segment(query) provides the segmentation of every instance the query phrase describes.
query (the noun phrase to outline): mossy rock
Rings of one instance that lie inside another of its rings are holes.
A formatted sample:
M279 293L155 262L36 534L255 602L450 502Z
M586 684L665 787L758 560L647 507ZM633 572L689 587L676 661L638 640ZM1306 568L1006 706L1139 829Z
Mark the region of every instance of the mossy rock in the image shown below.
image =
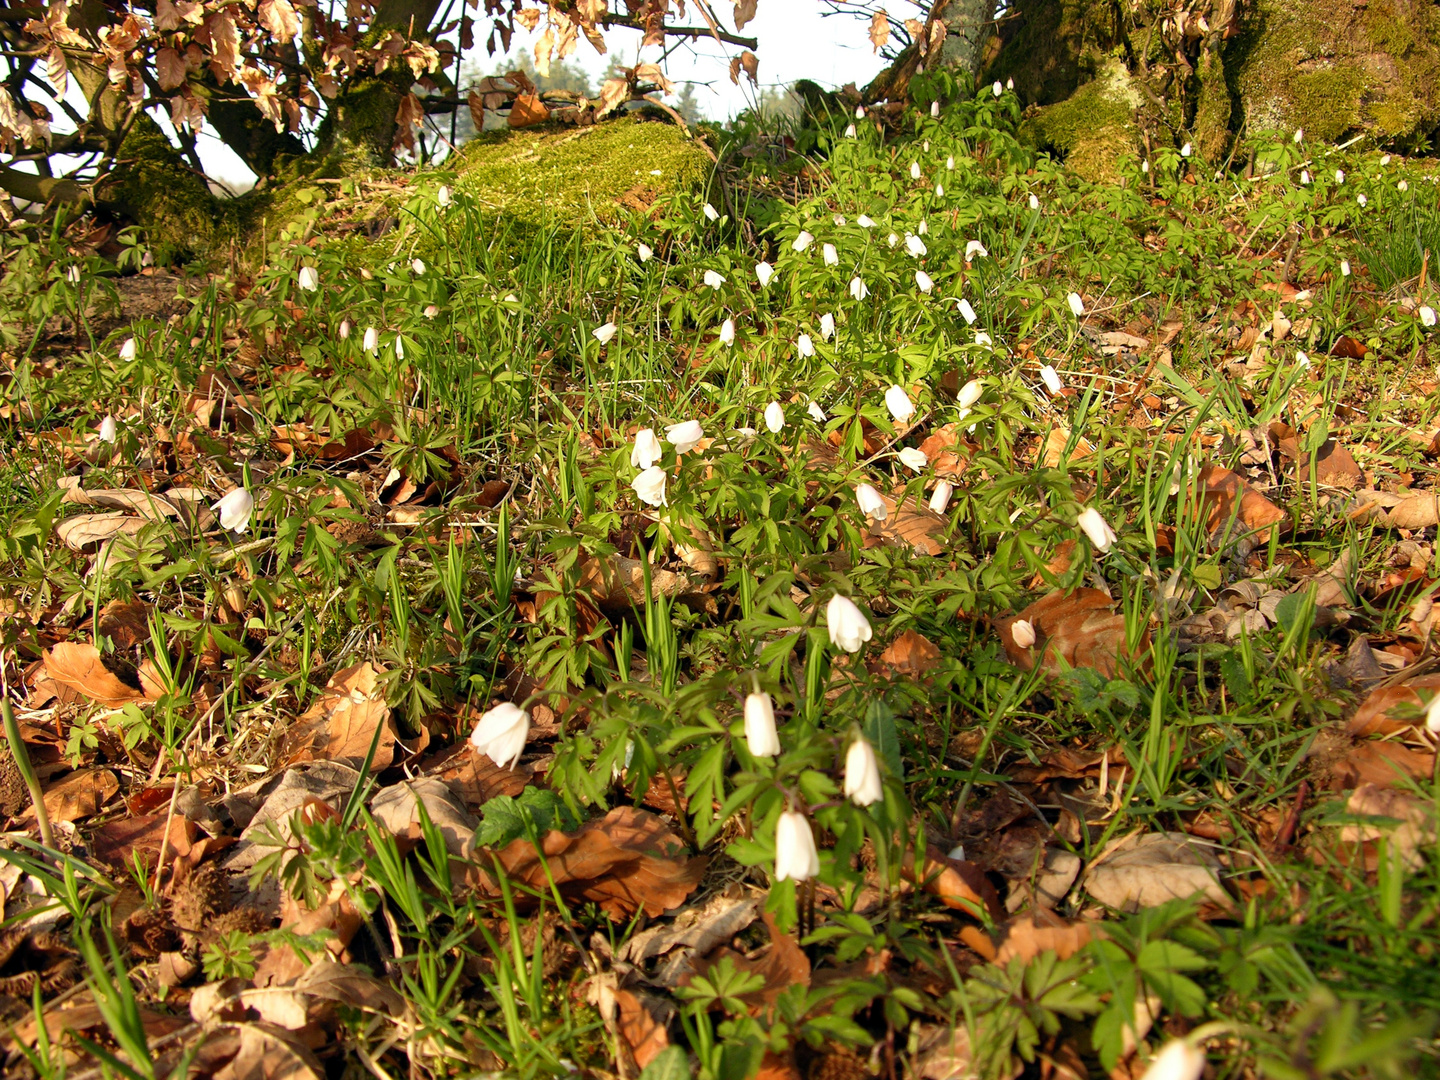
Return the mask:
M1303 129L1311 138L1334 142L1354 133L1367 133L1386 143L1415 144L1440 125L1440 9L1428 0L1259 0L1247 10L1241 33L1227 49L1226 62L1251 132Z
M1095 182L1113 181L1119 177L1118 165L1121 160L1136 153L1139 139L1136 110L1141 107L1143 99L1124 66L1117 58L1106 61L1095 79L1081 86L1064 101L1032 110L1022 126L1021 137L1039 147L1049 147L1064 153L1067 165L1079 176Z
M471 196L481 207L527 223L584 222L593 214L603 220L616 220L626 210L645 210L662 194L704 186L713 164L703 149L673 124L631 115L582 128L553 125L511 131L485 132L464 146L453 163L457 189Z

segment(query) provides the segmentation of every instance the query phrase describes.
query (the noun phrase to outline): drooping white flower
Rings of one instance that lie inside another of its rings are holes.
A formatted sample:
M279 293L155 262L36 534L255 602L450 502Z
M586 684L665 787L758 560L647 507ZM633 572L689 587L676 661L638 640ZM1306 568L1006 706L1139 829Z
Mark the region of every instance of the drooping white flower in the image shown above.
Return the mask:
M67 268L66 273L66 278L69 283L74 284L80 284L82 273L79 265L72 265Z
M855 123L851 123L847 126L844 137L853 139L857 137L857 131Z
M857 736L848 749L846 757L843 789L844 795L860 807L869 806L883 798L883 787L876 754L866 739Z
M785 810L779 817L776 828L775 880L792 880L803 883L819 874L819 860L810 824L804 815L794 810Z
M418 257L412 261L411 266L412 270L417 276L425 274L426 267L425 263Z
M992 348L994 344L991 336L985 331L981 330L975 332L974 341L976 345Z
M842 228L846 226L847 222L846 218L841 214L837 213L832 216L832 221L837 228Z
M856 218L856 224L861 227L867 229L875 227L875 222L869 216L862 213Z
M776 401L772 401L766 407L763 414L763 420L768 430L773 434L777 434L785 427L785 417L783 407Z
M878 491L871 485L867 483L861 483L856 486L855 491L856 500L862 512L868 516L872 516L879 520L884 520L887 516L887 508Z
M1424 305L1418 308L1418 314L1422 324L1427 327L1434 327L1437 323L1437 315L1434 308L1428 305Z
M435 304L431 304L426 306L422 313L425 318L429 319L433 319L437 317L440 311L439 307Z
M630 458L631 466L643 469L647 469L656 464L661 458L663 454L663 449L653 429L647 427L639 430L635 436Z
M1003 90L1002 84L997 79L992 86L992 93L995 98L1002 96Z
M1303 140L1304 134L1303 129L1297 128L1292 138L1293 143L1300 144Z
M1037 638L1033 625L1029 620L1020 619L1011 624L1011 635L1014 642L1019 648L1027 649L1033 646Z
M813 243L814 239L813 235L808 232L802 230L795 239L792 244L793 250L797 252L803 252Z
M1363 208L1367 205L1368 201L1367 196L1363 193L1357 194L1357 202L1359 206Z
M238 533L246 531L254 506L254 501L250 492L245 487L236 487L210 507L216 513L223 528Z
M113 416L107 415L102 420L98 429L98 439L102 442L109 444L115 444L117 440L117 425Z
M904 388L898 385L892 385L887 389L884 399L888 411L895 420L902 423L907 421L915 415L916 410Z
M812 400L808 406L807 412L810 417L818 423L825 423L828 419L823 409L816 401Z
M348 319L343 319L338 328L338 334L339 340L344 341L348 340L352 330L352 325Z
M522 754L527 740L531 721L527 711L509 702L502 702L483 713L471 734L470 741L480 753L485 754L498 768L510 768Z
M1307 169L1302 169L1300 176L1300 184L1303 186L1308 186L1311 182L1311 175Z
M317 291L319 282L317 270L311 266L303 266L300 270L298 276L298 284L301 289L305 291Z
M953 171L955 166L955 160L952 154L946 158L946 171Z
M1302 350L1297 350L1296 357L1297 366L1303 369L1308 369L1311 365L1310 357Z
M954 491L953 484L943 479L937 481L929 503L929 509L938 514L944 514L947 508Z
M719 219L719 214L712 204L707 202L702 206L702 211L707 220L713 222Z
M935 189L935 194L937 198L943 198L945 193L943 184L937 182Z
M1150 170L1150 165L1148 159L1146 160L1142 160L1141 165L1142 173L1147 174Z
M666 426L666 440L673 444L678 454L683 454L694 448L705 436L699 420L689 420L676 425Z
M1347 277L1351 275L1351 268L1348 260L1342 260L1340 264L1340 272L1343 277Z
M857 301L863 301L869 294L868 288L862 279L857 275L850 280L849 287L849 292L853 299Z
M774 269L767 261L761 261L755 265L755 273L758 281L762 288L767 287L773 277Z
M983 379L976 378L967 381L961 388L957 396L957 404L962 409L969 409L980 400L984 392Z
M363 347L365 351L373 353L378 349L379 337L378 330L374 327L370 327L366 329L363 338Z
M404 350L403 340L398 334L395 340L394 345L396 357L399 360L403 360L405 355Z
M722 287L726 280L724 276L712 269L705 271L702 282L713 290L718 290Z
M1337 169L1334 175L1336 184L1342 184L1345 179L1345 172L1341 169Z
M1141 1080L1198 1080L1203 1073L1206 1059L1204 1052L1181 1039L1171 1039L1151 1061Z
M1084 315L1085 311L1084 303L1078 293L1070 292L1067 296L1067 302L1073 314L1078 318Z
M743 707L744 731L749 752L757 758L772 757L781 752L771 695L764 692L754 692L746 696Z
M1063 383L1054 367L1049 365L1043 365L1040 370L1040 376L1047 391L1052 395L1059 395L1063 389Z
M1077 525L1095 547L1102 553L1108 551L1118 537L1095 508L1087 507L1078 516Z
M901 462L913 471L919 472L925 469L928 464L928 457L923 450L913 447L907 447L899 451L897 456Z
M1440 691L1431 700L1426 712L1426 729L1432 734L1440 735Z
M147 249L143 254L141 260L141 266L146 268L154 266L154 256L153 251Z
M888 245L892 250L899 244L900 238L897 233L892 232L888 234L887 241Z
M873 632L869 623L863 612L848 598L838 593L831 597L826 609L827 629L831 644L849 653L856 653L872 638Z
M923 240L918 236L914 234L907 234L905 240L906 250L913 257L919 258L927 254L928 250Z
M940 105L937 99L931 102L930 111L930 116L933 118L938 118L940 114Z
M1397 184L1397 191L1404 192L1408 191L1408 182L1402 178Z
M373 271L366 267L362 267L359 272L362 280L369 281L373 280L374 276Z
M823 339L828 340L832 337L835 331L835 322L833 314L828 312L821 315L820 323L820 330Z
M916 284L922 293L928 294L934 289L934 282L932 278L922 270L917 269L914 276Z
M1182 158L1189 158L1192 153L1192 145L1187 141L1182 147L1180 151Z
M977 319L977 315L972 306L967 299L961 298L958 302L957 307L959 312L965 320L968 325L973 325Z
M668 475L664 469L658 466L653 465L646 468L635 477L631 485L637 496L645 503L652 506L667 505L666 490Z
M1040 208L1040 202L1037 195L1032 192L1029 196L1029 206L1032 211L1038 211Z
M1014 82L1013 77L1007 77L1005 85L1007 90L1014 90Z
M988 257L988 251L980 241L976 240L971 240L966 243L964 258L968 262L977 257Z
M854 118L857 120L861 120L865 118L865 109L862 103L855 107Z
M443 208L451 205L453 196L451 188L447 185L441 184L437 191L436 200L438 205Z
M917 225L917 234L922 236L927 235L929 230L928 225L928 220L922 218Z
M796 343L797 351L802 358L808 358L815 356L815 348L812 340L809 335L805 333L798 334Z
M132 336L126 338L122 344L119 351L119 360L126 362L132 361L136 358L137 352L137 343L135 338Z
M614 337L618 330L617 325L613 322L607 322L592 331L592 337L603 346L608 344Z
M1386 153L1380 158L1380 165L1384 167L1389 165L1392 159L1390 154Z
M727 317L722 323L719 332L719 339L720 343L726 346L732 346L735 339L735 325L733 319Z
M825 265L833 267L839 264L838 252L834 244L829 243L825 243L822 248L822 254Z
M918 181L921 177L922 174L920 166L918 162L912 162L910 169L911 178Z
M648 262L654 255L653 248L642 242L637 244L637 255L641 263Z

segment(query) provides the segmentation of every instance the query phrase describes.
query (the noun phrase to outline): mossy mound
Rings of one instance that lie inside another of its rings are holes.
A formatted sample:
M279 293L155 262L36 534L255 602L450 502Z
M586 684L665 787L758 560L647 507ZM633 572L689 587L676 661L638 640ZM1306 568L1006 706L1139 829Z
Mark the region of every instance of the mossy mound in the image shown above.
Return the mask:
M661 194L703 186L713 164L702 148L673 124L631 116L583 128L548 126L520 130L483 133L462 148L452 167L457 177L457 188L475 199L480 206L525 222L585 221L592 212L602 220L614 220L624 208L643 211Z
M1122 158L1136 154L1139 137L1135 111L1142 105L1142 96L1118 58L1106 61L1095 79L1081 86L1066 100L1032 110L1022 127L1021 136L1038 147L1049 147L1064 152L1068 166L1081 177L1096 182L1110 181L1119 178L1118 165Z
M1358 131L1372 134L1383 142L1415 143L1440 125L1440 9L1426 0L1260 0L1247 11L1242 32L1227 51L1227 69L1232 72L1250 132L1303 128L1309 137L1332 142Z

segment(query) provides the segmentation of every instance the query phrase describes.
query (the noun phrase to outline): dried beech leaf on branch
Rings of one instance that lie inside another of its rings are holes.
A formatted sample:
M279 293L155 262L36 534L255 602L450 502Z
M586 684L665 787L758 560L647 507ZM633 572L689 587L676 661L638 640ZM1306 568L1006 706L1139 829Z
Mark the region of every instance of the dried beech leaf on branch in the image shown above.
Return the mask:
M876 11L872 17L869 30L869 38L873 46L874 52L878 53L888 42L890 35L889 19L885 11L882 7Z
M996 626L1010 662L1026 670L1032 670L1037 662L1048 672L1056 675L1069 668L1089 667L1108 677L1116 674L1121 656L1137 660L1147 655L1150 644L1148 631L1144 632L1133 653L1128 647L1125 618L1114 612L1112 600L1098 589L1080 588L1069 594L1055 589L1017 614L997 621ZM1037 639L1032 647L1022 648L1015 640L1013 626L1020 620L1029 621Z
M515 129L533 126L546 122L550 117L550 111L536 94L521 94L516 97L508 116L508 125Z
M291 749L290 764L311 760L336 761L358 768L363 762L378 728L382 728L371 771L380 772L393 762L397 737L379 680L384 671L365 662L337 672L327 684L326 691L296 722L287 735Z
M108 706L119 706L143 699L143 692L126 684L104 665L102 657L94 645L61 641L44 653L45 670L53 682L66 686L95 701Z
M653 918L681 905L699 883L708 859L686 856L683 844L658 816L631 807L620 807L568 834L554 829L543 836L540 852L529 839L517 839L492 854L510 880L538 890L548 890L551 877L563 895L596 902L613 919L627 919L640 909ZM487 855L476 857L483 876L482 886L495 895L500 891Z

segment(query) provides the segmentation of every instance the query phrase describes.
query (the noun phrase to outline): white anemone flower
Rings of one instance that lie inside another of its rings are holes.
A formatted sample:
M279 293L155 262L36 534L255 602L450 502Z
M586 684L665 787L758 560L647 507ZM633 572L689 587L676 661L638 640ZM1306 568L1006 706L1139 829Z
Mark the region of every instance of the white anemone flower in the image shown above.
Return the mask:
M637 255L641 263L647 262L652 258L654 253L652 247L642 242L637 244Z
M1181 1039L1172 1039L1153 1057L1141 1080L1199 1080L1204 1070L1206 1059L1204 1051Z
M667 505L666 486L668 477L666 472L662 467L652 465L639 473L632 482L632 488L640 499L645 503L652 506Z
M422 313L426 319L433 319L437 317L441 309L436 304L431 304L426 306Z
M767 429L773 434L777 434L785 427L785 417L783 407L776 401L772 401L766 407L763 414L763 419Z
M804 815L794 810L783 811L777 821L775 843L775 877L777 881L788 880L803 882L815 877L819 872L819 858L810 824Z
M1029 196L1029 206L1032 211L1038 211L1040 208L1040 202L1037 195L1032 192Z
M922 174L920 166L918 162L912 162L910 169L911 178L918 181L921 177Z
M137 353L137 340L132 336L126 338L122 344L119 351L119 359L126 362L135 360Z
M1308 186L1311 182L1311 175L1307 169L1302 169L1300 176L1300 184L1303 186Z
M827 631L831 644L846 652L857 654L873 636L873 631L863 612L848 598L838 593L831 597L826 609Z
M978 317L972 306L967 299L961 298L958 302L957 307L959 312L965 320L968 325L972 325L976 322Z
M1078 318L1084 315L1085 309L1083 301L1078 293L1070 292L1067 296L1067 303L1074 316Z
M702 211L707 220L712 222L717 221L720 215L711 203L707 202L702 206Z
M452 189L447 185L443 184L438 188L436 198L437 204L441 207L448 207L453 201Z
M712 269L706 270L703 276L703 284L714 290L719 290L726 281L725 277L716 271Z
M598 327L592 331L592 337L602 346L607 345L614 337L618 330L617 324L607 321L606 323Z
M1304 134L1303 129L1297 128L1292 137L1293 144L1300 144L1303 140Z
M945 193L943 184L937 182L935 189L935 194L937 198L943 198Z
M1019 648L1026 649L1032 647L1037 639L1035 630L1032 623L1028 620L1020 619L1011 624L1011 638Z
M845 797L849 798L858 806L868 806L883 799L883 787L876 755L870 744L862 737L858 737L851 743L846 756L843 790Z
M1116 535L1101 515L1094 508L1088 507L1079 514L1077 525L1096 548L1102 553L1107 552L1117 539Z
M979 401L984 392L983 379L976 378L968 381L962 386L957 396L957 404L962 409L969 409Z
M927 254L928 250L924 242L919 236L912 234L907 234L905 242L907 252L913 257L919 258Z
M981 330L974 333L974 343L979 346L994 348L993 338L985 331Z
M844 215L836 213L832 217L832 221L837 228L842 228L846 226L847 220Z
M236 487L210 507L216 513L223 528L238 533L246 531L254 506L254 501L250 492L245 487Z
M637 431L634 440L630 460L632 467L647 469L656 464L661 458L663 454L663 449L660 442L652 428L646 427Z
M835 334L835 322L833 314L827 312L822 315L820 321L820 330L823 339L828 340Z
M916 284L922 293L928 294L931 293L934 287L934 281L929 275L922 270L917 269L914 276Z
M953 495L954 487L952 483L943 479L937 481L928 505L931 510L938 514L944 514Z
M366 352L374 352L378 349L379 337L378 330L374 327L368 327L365 332L363 338L363 347Z
M955 160L953 155L947 157L946 164L946 171L953 171L955 166Z
M850 280L849 287L849 292L853 299L857 301L862 301L869 296L869 290L862 278L857 275Z
M809 335L805 333L798 334L796 343L797 351L802 358L808 358L815 356L815 348L812 340Z
M424 274L426 269L426 264L419 258L415 258L411 264L412 271L418 276Z
M722 323L718 335L720 343L726 346L732 346L735 339L735 325L733 319L727 317Z
M1340 272L1343 277L1347 277L1351 275L1351 268L1348 260L1342 260L1340 264Z
M1054 367L1049 365L1045 365L1040 368L1039 374L1046 389L1051 395L1059 395L1063 389L1063 383Z
M928 234L928 221L925 219L921 219L917 227L917 234L922 236Z
M931 102L930 111L930 116L933 118L938 118L940 114L940 105L938 99Z
M1408 191L1408 182L1402 178L1397 184L1397 191L1404 192Z
M1302 350L1297 350L1296 357L1296 365L1303 369L1308 369L1311 365L1311 361L1307 354Z
M1336 184L1343 184L1346 175L1342 169L1337 169L1334 174Z
M405 355L402 336L401 338L398 334L394 342L395 353L397 360L403 360Z
M861 227L867 229L875 227L876 223L869 216L862 213L856 218L856 224Z
M774 273L774 268L767 261L761 261L755 265L755 274L762 288L768 287Z
M1437 692L1430 702L1426 712L1426 730L1432 734L1440 735L1440 692Z
M851 123L847 126L844 137L853 139L857 137L857 131L855 123Z
M904 388L898 385L892 385L887 390L884 397L884 402L891 416L898 422L905 422L915 415L916 410Z
M1434 308L1428 305L1424 305L1418 308L1418 314L1422 324L1426 327L1435 327L1437 323L1437 314Z
M498 768L508 768L518 761L523 752L530 728L530 716L527 711L511 703L503 702L486 711L479 719L470 737L470 741L480 753L485 754Z
M813 243L814 239L813 235L808 232L802 230L792 243L793 250L797 252L803 252Z
M839 264L838 252L834 244L829 243L825 243L822 248L822 254L825 265L833 267Z
M318 289L319 282L317 270L311 266L303 266L298 273L298 285L302 290L314 292Z
M892 250L899 244L900 238L897 233L892 232L888 235L887 240L888 245Z
M1357 202L1359 206L1363 208L1367 205L1368 201L1367 196L1363 193L1357 194Z
M1183 158L1189 158L1192 153L1192 148L1191 143L1187 142L1181 147L1180 153Z
M980 241L976 240L971 240L966 243L964 257L967 262L971 261L977 257L988 257L988 251Z
M113 416L107 415L102 420L98 429L98 439L102 442L109 444L115 444L117 440L117 425Z
M1392 159L1391 154L1385 153L1380 160L1380 165L1384 167L1389 165Z
M807 412L811 419L822 424L827 421L827 417L823 409L818 402L813 400L808 404Z
M917 472L923 471L928 464L928 457L923 450L913 447L907 447L898 452L898 459L911 470Z
M865 483L856 485L855 492L857 503L862 513L883 521L887 516L887 508L880 494L872 485Z
M348 340L352 330L352 323L347 319L343 319L338 328L338 334L339 340L344 341Z
M744 729L748 750L756 758L772 757L779 754L781 750L771 696L763 691L747 694L743 707Z
M856 106L854 113L854 117L856 120L860 120L864 119L866 114L863 104L860 104Z
M77 265L72 265L66 269L66 278L69 283L74 284L79 284L81 280L82 274L80 267Z
M992 93L995 98L999 98L1003 93L1003 88L1001 82L997 80L992 84Z
M705 436L700 422L696 420L689 420L676 425L667 426L665 436L667 441L674 445L677 454L683 454L694 448Z
M1013 91L1014 89L1014 82L1013 77L1007 77L1005 85L1006 89Z

